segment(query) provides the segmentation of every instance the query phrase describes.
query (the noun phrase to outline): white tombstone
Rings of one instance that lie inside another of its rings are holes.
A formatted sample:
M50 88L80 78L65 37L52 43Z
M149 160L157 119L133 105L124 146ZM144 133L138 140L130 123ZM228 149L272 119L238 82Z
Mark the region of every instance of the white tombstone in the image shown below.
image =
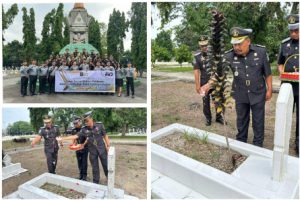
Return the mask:
M288 156L289 150L289 143L291 131L292 120L293 100L293 92L291 84L285 83L281 85L279 93L276 104L276 109L275 132L274 140L273 159L273 180L278 181L283 181L286 173L287 173Z
M114 199L114 191L115 175L115 149L114 147L110 147L109 149L108 156L108 199Z

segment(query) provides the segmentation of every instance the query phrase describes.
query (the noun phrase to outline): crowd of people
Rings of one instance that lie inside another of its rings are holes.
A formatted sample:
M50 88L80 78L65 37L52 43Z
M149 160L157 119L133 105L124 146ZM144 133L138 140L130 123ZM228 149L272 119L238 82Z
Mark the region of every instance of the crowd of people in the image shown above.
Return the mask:
M52 94L55 93L55 77L56 71L60 71L85 70L94 70L98 71L107 70L115 72L115 85L117 96L120 97L122 96L122 92L123 82L126 78L126 96L130 96L130 90L131 92L131 97L134 98L134 80L136 77L136 67L132 65L130 61L127 61L127 66L123 65L112 58L102 59L100 55L95 53L92 49L89 54L84 48L80 53L76 47L75 52L69 53L69 49L66 49L65 53L60 55L52 55L44 62L38 63L34 58L29 66L25 60L20 68L21 82L21 97L27 96L27 92L28 84L29 82L29 91L31 96L37 95L36 90L36 85L39 80L39 95L45 94L48 85L48 94ZM112 95L115 93L111 93Z

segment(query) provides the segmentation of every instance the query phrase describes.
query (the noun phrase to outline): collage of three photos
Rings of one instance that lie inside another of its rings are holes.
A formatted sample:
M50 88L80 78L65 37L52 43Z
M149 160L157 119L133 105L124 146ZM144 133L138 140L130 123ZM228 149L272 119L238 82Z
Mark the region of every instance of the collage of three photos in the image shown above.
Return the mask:
M21 2L2 2L2 89L2 199L149 199L244 199L248 198L267 199L299 199L299 1L256 1L252 2L200 1L85 1L77 2L60 0L52 2L25 1Z

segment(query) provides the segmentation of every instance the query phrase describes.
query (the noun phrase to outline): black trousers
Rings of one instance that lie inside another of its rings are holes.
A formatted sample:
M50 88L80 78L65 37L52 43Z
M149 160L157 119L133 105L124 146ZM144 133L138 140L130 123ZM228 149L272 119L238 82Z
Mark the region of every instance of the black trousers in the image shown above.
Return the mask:
M98 158L100 158L101 163L106 177L108 176L108 166L107 153L106 151L100 155L98 151L96 152L90 152L89 157L92 167L93 179L93 183L99 183L100 179L100 174Z
M295 95L297 96L294 96L294 103L296 111L296 134L295 132L296 136L296 141L295 139L296 148L299 149L299 95Z
M133 77L126 77L126 86L127 96L129 96L130 92L129 93L129 89L131 89L131 95L134 95L134 82Z
M55 76L49 76L48 80L49 86L49 94L54 93L55 93Z
M47 78L46 76L40 76L39 79L39 93L45 93L46 88Z
M210 107L210 103L211 93L213 90L210 90L207 95L206 95L202 98L203 100L203 112L207 120L211 121L212 120L212 116ZM216 114L216 119L220 119L222 118L221 114Z
M45 153L47 161L48 172L54 174L55 174L56 167L57 163L58 151L51 152L49 151L45 151Z
M28 77L23 76L22 78L21 76L21 92L20 90L21 94L22 95L27 95L28 80Z
M76 155L78 164L78 166L80 177L79 177L81 181L82 179L86 180L87 174L88 163L87 162L88 154L88 150L79 150L81 151L76 151Z
M264 136L264 132L265 110L265 101L263 101L253 105L250 105L250 103L242 103L236 102L237 125L238 133L236 136L236 139L243 142L247 142L248 136L248 130L250 119L250 110L252 113L252 123L254 135L253 142L254 145L262 147L263 146Z
M37 76L34 76L30 75L29 78L29 87L30 93L31 95L35 94L37 80Z

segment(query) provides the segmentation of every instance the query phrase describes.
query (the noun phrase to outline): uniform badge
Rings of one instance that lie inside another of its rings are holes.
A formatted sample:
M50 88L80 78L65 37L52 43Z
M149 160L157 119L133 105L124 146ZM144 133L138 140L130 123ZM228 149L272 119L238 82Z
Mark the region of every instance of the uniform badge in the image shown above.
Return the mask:
M234 60L237 60L237 57L235 55Z
M294 24L296 20L294 16L290 16L288 20L288 21L290 24Z
M232 33L233 37L238 37L239 33L240 32L236 29L234 29Z
M238 71L235 71L234 74L234 76L238 76L239 72L238 74Z
M257 53L254 53L254 56L257 57Z
M289 44L288 42L287 47L290 48L290 43Z

